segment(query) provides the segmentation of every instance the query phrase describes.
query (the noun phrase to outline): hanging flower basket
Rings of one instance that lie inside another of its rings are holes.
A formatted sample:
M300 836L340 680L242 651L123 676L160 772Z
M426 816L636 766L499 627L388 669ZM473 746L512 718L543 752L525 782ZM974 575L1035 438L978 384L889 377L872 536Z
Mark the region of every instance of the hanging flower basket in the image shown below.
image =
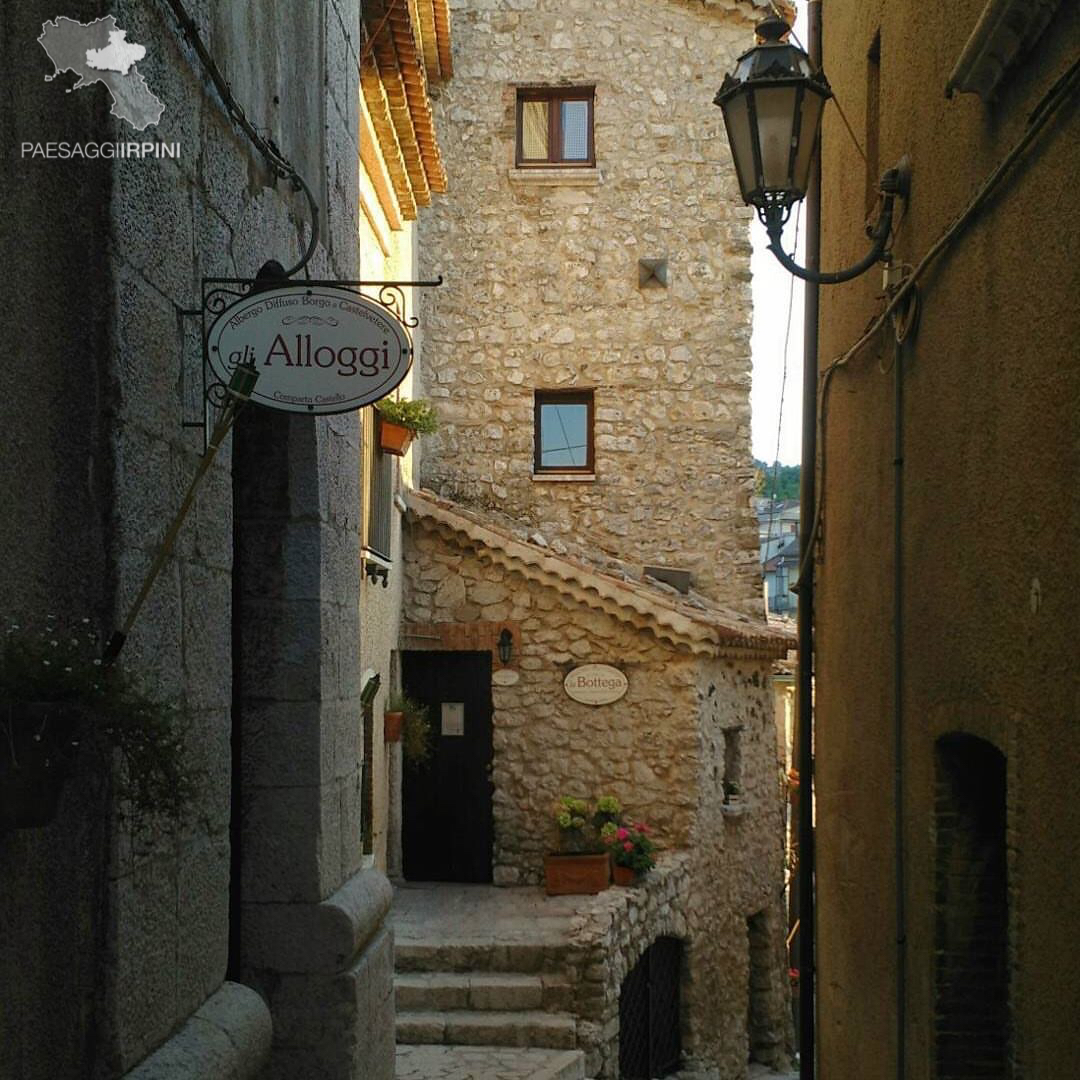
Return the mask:
M44 827L55 818L64 784L72 773L78 747L83 712L69 703L35 702L9 705L0 716L0 830Z
M380 448L383 452L398 456L404 456L407 452L413 438L413 432L409 428L380 417L379 426L379 434Z

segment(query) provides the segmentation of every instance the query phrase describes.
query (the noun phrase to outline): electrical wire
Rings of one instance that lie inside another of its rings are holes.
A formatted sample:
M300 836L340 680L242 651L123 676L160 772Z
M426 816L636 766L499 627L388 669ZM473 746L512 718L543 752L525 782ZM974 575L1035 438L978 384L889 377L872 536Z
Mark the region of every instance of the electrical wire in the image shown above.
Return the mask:
M177 21L184 37L196 55L206 75L217 91L228 115L263 157L276 177L291 182L294 191L303 192L308 201L311 218L309 242L298 263L284 273L289 278L306 267L315 253L320 239L320 219L319 208L310 188L297 170L271 139L264 137L254 126L233 94L231 87L203 41L196 24L185 8L182 0L165 0Z
M905 282L891 298L884 309L856 342L832 361L825 373L834 368L846 364L857 355L882 327L935 259L952 244L997 187L1006 173L1019 158L1069 95L1080 83L1080 60L1077 60L1051 88L1029 117L1029 125L1024 134L978 189L967 205L921 259Z
M825 494L826 441L825 437L829 392L833 377L868 345L903 305L902 323L909 323L908 330L899 330L906 336L911 329L910 318L917 319L921 304L916 290L919 281L938 256L950 248L990 198L1008 172L1074 91L1080 86L1080 58L1054 82L1029 115L1025 132L979 187L962 211L957 215L888 300L882 312L870 321L867 328L857 341L836 357L822 372L819 417L819 459L820 481L810 535L812 539L799 570L800 579L813 555L822 518Z
M788 371L788 356L792 323L795 276L789 274L789 291L785 334L782 358L782 374L778 412L776 447L773 466L772 489L770 496L770 509L766 535L766 558L768 555L775 515L776 494L780 464L779 458L782 436L783 413ZM801 202L796 209L794 248L797 252L802 207Z
M835 106L848 133L857 151L865 164L867 160L866 155L842 106L837 95L833 93L830 99ZM802 42L792 26L790 35L800 49L807 51ZM774 0L770 0L770 6L777 17L787 21L784 15L777 6Z

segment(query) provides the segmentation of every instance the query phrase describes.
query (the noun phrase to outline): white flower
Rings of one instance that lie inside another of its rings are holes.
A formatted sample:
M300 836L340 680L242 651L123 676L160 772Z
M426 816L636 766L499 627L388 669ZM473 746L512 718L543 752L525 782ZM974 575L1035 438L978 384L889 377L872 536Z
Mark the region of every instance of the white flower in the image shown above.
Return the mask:
M72 668L70 667L65 667L64 670L65 672L70 673L72 672Z
M42 660L44 666L50 666L50 661L46 660Z
M93 660L94 667L95 666L99 666L102 664L102 660L99 658Z

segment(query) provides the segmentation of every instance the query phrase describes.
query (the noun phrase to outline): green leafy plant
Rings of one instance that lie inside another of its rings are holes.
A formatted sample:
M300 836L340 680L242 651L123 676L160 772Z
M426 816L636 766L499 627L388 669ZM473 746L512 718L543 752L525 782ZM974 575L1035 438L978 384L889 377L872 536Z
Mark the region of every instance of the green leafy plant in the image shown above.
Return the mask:
M573 796L562 796L556 802L553 809L553 816L556 829L558 852L564 854L581 854L602 853L605 849L598 834L594 819L594 811L587 801Z
M406 427L416 435L435 434L439 426L437 414L431 404L422 399L412 400L397 400L386 398L376 402L376 407L384 420Z
M0 755L6 755L5 768L21 769L32 760L39 766L68 773L77 760L104 768L114 757L118 760L117 791L133 817L161 816L177 821L198 790L201 781L185 753L185 736L178 708L148 699L122 669L102 663L100 642L88 618L71 622L49 615L38 625L8 618L0 653ZM30 746L34 753L19 752L20 743Z
M645 822L633 822L625 824L610 822L602 827L600 835L602 841L610 853L615 864L629 868L639 875L646 873L654 867L656 846L651 836L652 830Z
M596 801L593 817L593 824L599 831L604 825L614 822L619 822L622 814L622 806L616 797L609 795L599 797Z
M413 766L423 766L429 759L432 751L431 738L432 731L427 706L423 705L401 692L395 692L390 695L385 712L402 712L403 720L401 741L403 758Z

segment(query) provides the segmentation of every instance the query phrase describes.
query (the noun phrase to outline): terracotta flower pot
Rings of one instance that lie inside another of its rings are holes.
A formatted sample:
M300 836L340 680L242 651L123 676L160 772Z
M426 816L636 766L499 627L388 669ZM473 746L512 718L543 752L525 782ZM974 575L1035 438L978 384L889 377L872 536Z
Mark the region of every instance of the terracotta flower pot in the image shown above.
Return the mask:
M633 868L616 864L613 865L613 877L615 885L624 886L633 886L637 881L639 876Z
M384 712L384 742L399 742L401 738L404 718L404 712L398 711Z
M42 702L21 704L5 709L0 719L0 829L36 828L49 824L55 817L63 787L73 770L82 711L67 703Z
M408 449L413 437L413 432L407 427L380 418L379 425L379 433L380 447L382 451L396 456L404 456Z
M607 853L576 855L544 855L545 885L547 895L591 895L606 890L610 879L610 859Z

